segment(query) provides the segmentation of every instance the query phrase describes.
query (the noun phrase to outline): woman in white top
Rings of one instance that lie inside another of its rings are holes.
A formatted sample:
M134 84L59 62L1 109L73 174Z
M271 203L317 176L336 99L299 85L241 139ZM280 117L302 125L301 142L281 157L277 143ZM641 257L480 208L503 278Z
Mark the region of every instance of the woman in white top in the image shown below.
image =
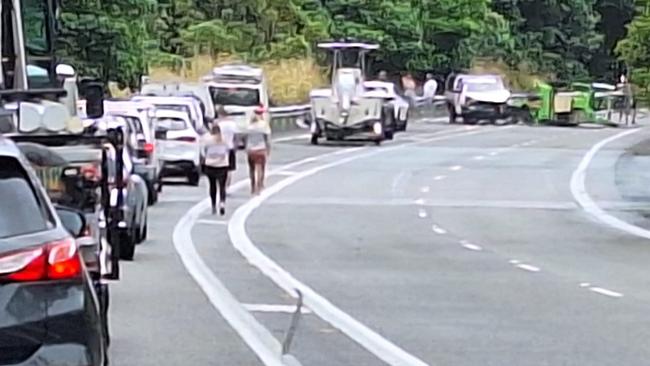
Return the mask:
M229 171L226 184L227 188L229 186L232 178L233 173L236 169L236 148L234 138L237 128L236 123L231 119L223 106L218 106L218 118L216 122L219 126L221 130L221 134L223 139L229 147Z
M255 110L255 114L252 119L247 129L246 138L246 147L248 155L249 172L251 183L251 193L255 195L260 193L264 187L265 174L265 170L267 159L270 154L270 128L263 117L264 109L261 105Z
M216 208L217 182L219 193L219 209L220 215L225 215L226 189L226 182L230 168L229 157L230 150L226 141L224 141L219 124L213 124L210 134L205 136L203 143L203 173L207 176L209 184L209 191L212 207L212 213L216 214Z

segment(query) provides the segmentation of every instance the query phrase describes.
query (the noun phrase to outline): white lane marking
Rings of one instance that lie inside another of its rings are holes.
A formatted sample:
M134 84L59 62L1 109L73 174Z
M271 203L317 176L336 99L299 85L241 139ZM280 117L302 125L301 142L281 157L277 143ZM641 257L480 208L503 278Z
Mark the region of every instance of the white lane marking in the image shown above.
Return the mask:
M422 187L420 191L423 193L428 193L430 191L430 187L426 186Z
M199 224L218 225L228 225L228 221L222 220L217 220L203 219L200 219L195 222Z
M422 209L419 209L418 212L418 217L422 218L426 218L428 216L426 210Z
M233 245L249 262L277 284L281 288L293 296L297 296L296 289L302 291L304 304L322 319L338 329L389 365L428 366L423 361L405 351L344 312L305 284L296 279L292 275L261 251L250 239L246 231L246 221L253 211L267 199L295 182L313 175L321 171L362 158L408 146L419 144L416 142L373 150L368 153L353 156L319 166L284 179L268 188L260 195L253 198L236 210L233 215L228 226L228 232ZM483 130L431 138L429 142L456 137L460 137L485 132ZM191 209L204 210L209 206L209 200L206 199Z
M463 240L459 243L466 249L474 251L482 251L483 249L481 246L477 245L465 240Z
M532 265L526 264L517 264L516 266L517 268L531 272L539 272L540 270L540 268Z
M439 181L444 179L447 177L444 175L439 175L433 178L435 181Z
M458 171L462 169L463 167L459 165L457 165L449 167L449 170L454 171Z
M485 158L484 156L480 155L473 157L474 160L484 160Z
M618 298L623 297L623 294L618 292L599 287L590 287L589 290L596 293L611 297Z
M202 259L192 241L191 231L203 212L209 208L210 202L208 198L204 198L187 211L175 225L173 233L173 241L176 251L187 270L215 308L266 366L286 366L290 363L299 365L296 359L281 357L281 346L277 339L249 312L242 306ZM310 157L287 164L277 169L287 169L333 155L332 152L315 157ZM234 184L227 190L231 193L248 185L248 180L244 179Z
M192 242L191 229L203 211L209 207L209 200L204 200L199 204L194 206L179 220L174 229L173 236L173 242L177 252L188 271L213 305L223 317L266 366L286 366L280 357L281 353L281 346L277 339L270 333L268 329L261 325L250 312L246 311L243 307L228 290L201 258ZM240 182L242 187L246 182Z
M287 313L292 314L296 312L296 305L265 304L242 304L245 309L250 312L273 313ZM311 314L312 312L308 309L304 307L301 307L301 314Z
M513 264L518 264L522 262L516 259L513 259L509 261L509 263L515 265Z
M439 226L434 224L433 226L432 224L432 229L436 234L443 235L447 233L447 231L443 228Z
M488 154L491 156L495 156L499 154L499 152L495 151L491 152Z
M278 138L273 139L273 142L284 142L297 140L306 139L312 136L310 135L312 134L302 134L300 135L290 136Z
M416 200L413 202L417 205L424 205L425 202L424 199L420 198Z
M634 235L648 239L650 239L650 231L635 225L626 222L614 216L607 213L596 204L587 191L585 182L587 170L590 164L600 149L609 143L639 131L641 129L635 129L622 132L602 140L596 144L586 153L578 166L572 175L570 186L572 195L576 201L583 209L583 210L597 219L601 222L609 226L628 233Z
M585 287L589 287L591 284L587 282L582 282L584 283L580 283L579 286L585 288Z
M285 171L279 171L272 174L273 175L288 176L292 176L298 173L294 171L289 171L283 170Z

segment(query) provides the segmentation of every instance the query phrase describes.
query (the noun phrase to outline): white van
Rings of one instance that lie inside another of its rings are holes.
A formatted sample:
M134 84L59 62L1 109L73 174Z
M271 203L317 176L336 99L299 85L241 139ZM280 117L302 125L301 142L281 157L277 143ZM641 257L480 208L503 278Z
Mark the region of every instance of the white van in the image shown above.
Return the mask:
M268 113L269 101L268 85L262 69L247 65L225 65L213 69L211 74L204 77L203 82L207 89L211 98L211 101L214 106L223 106L226 111L237 125L239 138L245 130L256 109L261 105L268 111L263 115L270 126L270 114Z

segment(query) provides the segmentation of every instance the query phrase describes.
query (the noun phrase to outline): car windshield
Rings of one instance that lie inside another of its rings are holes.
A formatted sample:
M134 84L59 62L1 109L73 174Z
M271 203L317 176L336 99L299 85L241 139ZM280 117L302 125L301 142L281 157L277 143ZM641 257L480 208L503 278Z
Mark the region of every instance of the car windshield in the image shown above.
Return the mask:
M210 87L210 92L212 99L213 105L232 106L257 106L261 103L259 90L254 88L221 87Z
M44 209L28 176L16 159L4 157L0 157L0 239L15 236L27 234L49 229L50 222L44 213Z
M179 118L169 117L157 117L154 121L157 130L163 130L178 131L187 129L187 124L185 120Z
M476 92L493 91L504 90L503 86L499 83L495 82L466 82L465 85L466 90L470 92Z

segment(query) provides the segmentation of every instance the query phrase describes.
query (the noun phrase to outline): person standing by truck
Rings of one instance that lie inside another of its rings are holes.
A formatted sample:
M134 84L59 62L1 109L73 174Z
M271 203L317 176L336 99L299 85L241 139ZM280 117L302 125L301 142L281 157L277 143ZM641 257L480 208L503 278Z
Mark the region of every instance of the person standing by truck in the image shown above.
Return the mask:
M251 193L256 196L263 190L264 186L266 163L271 150L270 139L270 127L266 122L263 115L265 111L264 106L260 106L255 109L254 114L247 129L245 140L248 157L250 181L251 181Z
M226 189L230 186L233 174L236 169L236 147L234 141L235 134L237 130L237 125L229 116L227 112L223 106L218 106L218 118L216 122L221 130L221 134L224 141L228 146L229 150L229 170L226 183Z
M211 128L210 134L205 136L203 142L203 171L208 179L209 187L209 195L211 200L212 214L216 214L217 204L217 189L219 194L219 212L222 217L225 213L226 193L226 183L230 166L229 161L229 147L224 139L220 128L218 124L214 124Z

